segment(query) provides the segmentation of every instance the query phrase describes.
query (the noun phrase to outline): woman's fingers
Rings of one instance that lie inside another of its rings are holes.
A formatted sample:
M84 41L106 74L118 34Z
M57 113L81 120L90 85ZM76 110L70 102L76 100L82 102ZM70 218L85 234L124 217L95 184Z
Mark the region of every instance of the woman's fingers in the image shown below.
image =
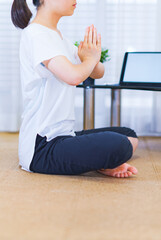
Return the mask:
M84 38L84 43L86 43L87 45L88 41L88 36L89 28L86 28L86 30Z
M94 26L93 23L91 26L86 28L86 30L84 38L84 43L88 45L89 44L91 44L92 46L92 44L96 46L101 47L101 34L97 34L97 30Z
M93 39L93 43L96 47L97 41L97 31L95 27L94 30Z
M92 44L93 42L93 26L94 25L90 26L89 36L88 40L88 44Z
M101 47L101 34L98 34L97 42L97 46L100 47Z
M80 50L82 46L82 43L81 41L78 47Z

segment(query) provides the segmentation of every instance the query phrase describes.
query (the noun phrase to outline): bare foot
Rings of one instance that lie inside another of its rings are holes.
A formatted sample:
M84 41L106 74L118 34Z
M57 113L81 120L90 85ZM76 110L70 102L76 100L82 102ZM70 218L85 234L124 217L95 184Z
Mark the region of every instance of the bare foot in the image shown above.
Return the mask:
M138 172L136 168L126 163L123 164L113 169L103 169L97 170L97 172L102 173L102 174L114 177L128 177L132 175L133 174L135 174L135 176Z

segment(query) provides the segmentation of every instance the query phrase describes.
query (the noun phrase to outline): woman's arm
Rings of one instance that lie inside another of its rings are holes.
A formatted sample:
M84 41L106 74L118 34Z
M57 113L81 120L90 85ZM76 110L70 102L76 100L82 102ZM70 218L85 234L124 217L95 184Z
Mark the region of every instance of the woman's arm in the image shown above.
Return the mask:
M55 75L63 81L70 85L78 85L82 82L88 78L93 71L96 65L97 64L95 59L93 58L84 60L81 64L74 64L68 60L69 59L64 56L57 56L53 58L45 61L43 61L43 62L46 67L47 68Z
M103 76L104 72L104 67L102 63L99 63L101 54L101 35L99 34L97 39L96 27L95 29L94 27L94 35L92 34L93 28L91 25L91 29L87 28L83 44L82 42L81 42L78 48L78 54L81 61L81 63L79 64L74 64L68 60L68 58L64 56L56 56L48 60L43 62L46 67L54 74L59 78L65 82L71 85L77 85L84 81L90 76L94 78L100 78Z
M103 77L105 72L105 68L103 64L100 62L98 63L97 63L94 69L90 75L90 77L94 79L98 79Z

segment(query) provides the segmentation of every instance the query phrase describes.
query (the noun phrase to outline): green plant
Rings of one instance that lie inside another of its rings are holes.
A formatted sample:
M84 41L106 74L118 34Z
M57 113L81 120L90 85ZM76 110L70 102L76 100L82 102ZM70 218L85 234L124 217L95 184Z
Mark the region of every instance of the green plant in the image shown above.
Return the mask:
M102 48L100 62L102 62L102 63L110 60L112 58L109 58L108 51L110 50ZM80 43L81 42L76 41L74 45L78 47ZM107 60L107 58L108 58L108 59Z

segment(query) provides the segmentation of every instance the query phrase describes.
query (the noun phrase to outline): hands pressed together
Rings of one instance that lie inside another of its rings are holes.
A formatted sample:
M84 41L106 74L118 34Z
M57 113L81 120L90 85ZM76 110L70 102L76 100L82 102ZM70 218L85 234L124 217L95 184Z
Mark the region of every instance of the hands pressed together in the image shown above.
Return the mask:
M89 27L87 27L84 38L84 39L83 43L81 40L79 47L78 45L78 55L80 59L82 62L86 60L91 60L96 62L96 64L100 61L101 55L101 36L99 33L97 36L97 31L93 24Z

